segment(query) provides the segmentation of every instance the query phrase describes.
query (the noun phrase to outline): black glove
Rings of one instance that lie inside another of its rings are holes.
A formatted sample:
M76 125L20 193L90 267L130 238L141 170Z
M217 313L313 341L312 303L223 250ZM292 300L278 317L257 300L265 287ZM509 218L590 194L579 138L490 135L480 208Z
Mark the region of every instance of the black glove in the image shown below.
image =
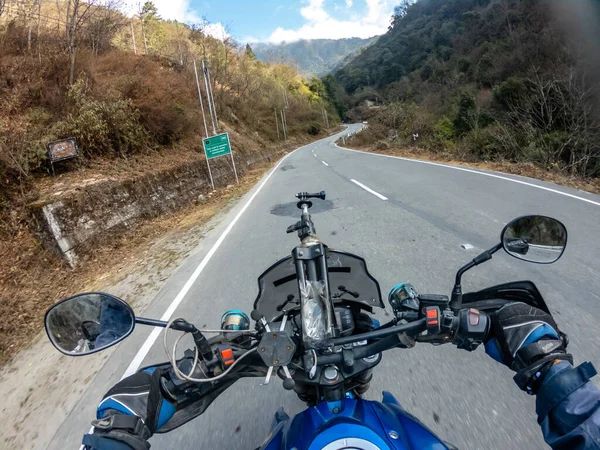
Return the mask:
M91 421L94 428L94 435L84 435L83 444L91 449L102 448L103 441L110 440L113 445L117 441L126 445L135 450L146 450L151 447L147 440L175 414L177 408L163 398L160 388L160 379L165 370L152 368L132 375L122 380L107 392L97 409L97 420Z
M523 390L531 394L536 393L544 376L555 361L560 360L566 360L572 363L572 356L566 352L568 341L567 336L560 331L551 315L537 308L521 303L512 303L503 307L491 315L491 329L489 339L485 344L486 353L516 372L514 379L517 385Z

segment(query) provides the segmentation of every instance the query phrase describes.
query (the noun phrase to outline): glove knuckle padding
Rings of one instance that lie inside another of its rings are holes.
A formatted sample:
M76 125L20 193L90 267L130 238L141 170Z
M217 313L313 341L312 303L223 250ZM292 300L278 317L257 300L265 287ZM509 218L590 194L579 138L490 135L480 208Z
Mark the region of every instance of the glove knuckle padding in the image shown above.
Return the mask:
M99 411L103 406L108 407L111 400L116 402L130 411L142 419L151 433L155 433L161 405L163 399L160 389L160 379L162 371L157 369L151 374L143 371L135 374L122 380L107 392L99 406Z
M557 325L551 315L541 310L522 303L514 303L506 306L497 311L493 316L492 321L492 326L493 336L497 339L505 363L510 367L514 362L516 353L530 335L538 328L544 325L548 325L555 331L557 335L560 335Z
M572 356L566 352L568 340L565 334L560 331L556 323L550 314L534 307L521 303L512 303L496 311L492 316L492 332L489 339L495 339L502 355L503 363L516 372L514 379L519 387L531 394L536 393L545 375L553 363L558 360L565 360L572 363Z

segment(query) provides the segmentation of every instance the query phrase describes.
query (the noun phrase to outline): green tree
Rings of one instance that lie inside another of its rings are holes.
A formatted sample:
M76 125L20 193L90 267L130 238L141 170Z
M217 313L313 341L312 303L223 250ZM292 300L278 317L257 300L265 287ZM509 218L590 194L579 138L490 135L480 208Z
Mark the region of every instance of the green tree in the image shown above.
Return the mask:
M246 44L245 53L246 58L252 61L256 61L257 59L257 57L249 44Z
M317 96L321 98L325 98L327 94L325 86L322 80L318 78L314 77L310 79L308 83L308 87L311 92Z
M471 93L465 91L461 93L459 101L459 107L454 123L455 130L459 135L467 132L476 127L477 117L477 109L475 99Z
M152 1L146 1L142 7L139 15L142 25L142 29L145 51L147 55L151 51L157 53L165 39L165 33L161 23L162 20L158 13L157 8Z

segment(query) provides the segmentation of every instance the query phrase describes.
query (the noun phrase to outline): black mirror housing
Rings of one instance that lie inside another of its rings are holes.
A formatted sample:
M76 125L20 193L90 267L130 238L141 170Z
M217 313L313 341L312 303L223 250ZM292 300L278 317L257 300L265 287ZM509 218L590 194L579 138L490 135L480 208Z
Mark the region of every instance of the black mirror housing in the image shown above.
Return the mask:
M567 241L567 231L565 226L559 221L550 217L535 215L530 215L517 218L508 223L504 228L501 234L501 242L504 249L508 254L516 258L526 261L541 264L550 264L555 262L563 255Z
M132 333L135 325L135 316L131 307L124 301L109 294L98 292L80 294L60 301L47 310L44 321L46 332L53 346L62 353L69 356L81 356L91 354L103 350L116 344L124 339Z

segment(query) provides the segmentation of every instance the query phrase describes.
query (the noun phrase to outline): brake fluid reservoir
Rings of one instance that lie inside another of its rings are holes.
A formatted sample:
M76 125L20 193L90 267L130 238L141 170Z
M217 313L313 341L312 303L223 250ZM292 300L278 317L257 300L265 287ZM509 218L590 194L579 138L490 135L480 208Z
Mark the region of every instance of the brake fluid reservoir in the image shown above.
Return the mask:
M250 323L248 316L244 312L240 310L227 310L223 315L221 321L221 329L226 330L239 331L248 330Z
M391 306L394 311L408 310L419 311L419 305L418 294L412 285L408 283L400 283L393 287L388 296L388 300Z

